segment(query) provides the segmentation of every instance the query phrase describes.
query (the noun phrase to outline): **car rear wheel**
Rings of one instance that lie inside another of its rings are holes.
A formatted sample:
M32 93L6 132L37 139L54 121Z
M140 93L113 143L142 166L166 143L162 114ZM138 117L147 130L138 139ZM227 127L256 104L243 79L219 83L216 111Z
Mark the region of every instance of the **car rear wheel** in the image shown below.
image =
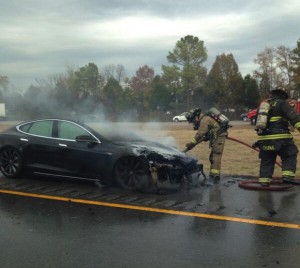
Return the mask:
M177 118L174 119L175 122L179 122L179 119Z
M148 165L138 158L134 157L126 157L119 160L116 165L114 169L114 181L116 185L124 189L135 190L140 190L149 188L151 184L151 177Z
M17 177L20 173L22 168L22 159L20 154L16 148L9 147L2 150L1 149L0 156L0 170L4 176L9 178L13 178Z

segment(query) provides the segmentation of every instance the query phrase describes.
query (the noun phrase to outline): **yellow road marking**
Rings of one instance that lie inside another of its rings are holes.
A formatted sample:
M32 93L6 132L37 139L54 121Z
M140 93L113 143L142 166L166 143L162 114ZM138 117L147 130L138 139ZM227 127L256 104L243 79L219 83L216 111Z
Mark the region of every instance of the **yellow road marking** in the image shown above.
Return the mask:
M53 196L38 194L21 192L8 190L4 190L0 189L0 193L16 195L30 197L61 201L93 205L110 207L128 209L133 210L146 211L160 213L176 215L195 217L207 219L221 220L226 221L238 222L252 224L268 226L295 229L300 229L300 225L298 224L275 222L266 221L241 218L225 216L211 214L207 214L194 212L181 211L165 209L147 207L141 206L113 203L98 201L89 200L72 198Z

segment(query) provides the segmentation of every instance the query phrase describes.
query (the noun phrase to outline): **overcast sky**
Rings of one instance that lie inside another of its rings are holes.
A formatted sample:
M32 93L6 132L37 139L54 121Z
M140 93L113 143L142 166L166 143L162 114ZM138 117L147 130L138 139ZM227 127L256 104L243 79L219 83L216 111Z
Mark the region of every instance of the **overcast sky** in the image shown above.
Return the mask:
M232 53L238 65L243 76L253 71L257 67L252 60L267 47L274 47L281 45L294 49L300 37L300 0L257 0L253 1L233 0L146 0L4 0L0 0L0 75L8 76L10 83L22 89L26 89L31 84L35 84L36 79L47 79L53 75L66 72L66 67L81 67L91 62L96 64L99 68L109 65L124 65L128 77L133 76L138 68L147 64L155 70L155 74L161 74L161 65L168 64L166 58L168 52L173 50L177 41L187 35L193 35L203 40L208 52L208 60L205 65L209 70L217 55L224 53Z

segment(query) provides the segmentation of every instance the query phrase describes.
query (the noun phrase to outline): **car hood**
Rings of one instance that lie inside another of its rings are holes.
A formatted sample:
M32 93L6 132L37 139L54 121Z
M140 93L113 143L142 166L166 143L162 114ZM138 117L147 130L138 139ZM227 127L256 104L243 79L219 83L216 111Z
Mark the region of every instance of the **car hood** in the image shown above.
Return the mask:
M197 161L196 159L186 155L186 154L182 152L177 148L173 146L167 145L153 141L148 141L143 140L143 141L120 142L118 144L126 146L130 146L137 155L144 155L148 160L153 161L161 162L168 161L178 160L182 162L186 162Z

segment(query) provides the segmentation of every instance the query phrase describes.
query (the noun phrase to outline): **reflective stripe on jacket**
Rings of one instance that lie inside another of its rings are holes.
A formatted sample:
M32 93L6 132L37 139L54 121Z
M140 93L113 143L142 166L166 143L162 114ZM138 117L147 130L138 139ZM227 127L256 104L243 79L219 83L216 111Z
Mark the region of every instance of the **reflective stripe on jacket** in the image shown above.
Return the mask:
M276 98L269 99L270 106L270 110L268 114L268 122L266 128L260 132L258 132L258 141L272 140L283 139L292 139L293 137L289 130L289 126L291 125L297 128L299 126L300 128L300 120L298 115L295 111L290 105L288 101Z

